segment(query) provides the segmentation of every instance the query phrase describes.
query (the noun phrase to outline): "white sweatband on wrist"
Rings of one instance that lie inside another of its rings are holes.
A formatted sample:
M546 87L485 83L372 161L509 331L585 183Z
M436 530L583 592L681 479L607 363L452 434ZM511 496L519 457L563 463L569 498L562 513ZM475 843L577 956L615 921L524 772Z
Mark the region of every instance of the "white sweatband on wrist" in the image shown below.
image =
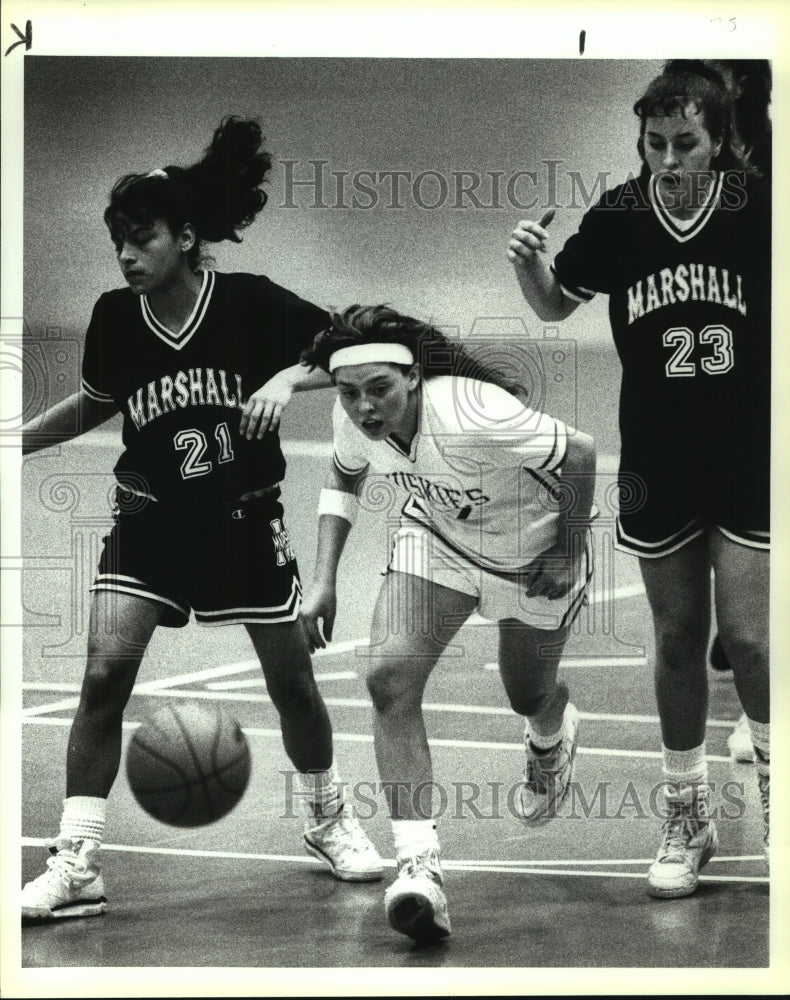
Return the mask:
M359 503L356 494L329 488L322 488L319 499L318 510L319 517L323 514L330 514L341 518L353 525L357 517L359 509Z

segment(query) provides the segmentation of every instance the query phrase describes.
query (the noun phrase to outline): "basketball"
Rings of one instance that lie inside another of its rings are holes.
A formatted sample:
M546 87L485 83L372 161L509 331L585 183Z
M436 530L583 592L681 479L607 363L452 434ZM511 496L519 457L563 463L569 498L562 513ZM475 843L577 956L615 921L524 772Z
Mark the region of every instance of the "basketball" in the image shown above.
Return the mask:
M234 808L246 790L251 768L249 745L238 723L215 705L185 703L165 705L146 719L132 737L126 755L126 767L129 784L138 803L157 820L178 827L195 827L215 822Z

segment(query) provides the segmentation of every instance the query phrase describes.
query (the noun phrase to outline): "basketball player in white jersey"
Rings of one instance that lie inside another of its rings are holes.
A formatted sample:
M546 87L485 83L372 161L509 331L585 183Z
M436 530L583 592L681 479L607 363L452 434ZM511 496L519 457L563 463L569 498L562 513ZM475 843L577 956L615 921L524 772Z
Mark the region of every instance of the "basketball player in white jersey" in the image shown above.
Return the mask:
M591 570L589 525L593 503L595 456L592 438L525 406L497 385L450 374L454 367L431 360L448 356L440 332L383 306L353 307L334 318L331 328L318 336L303 359L330 372L339 392L334 411L334 458L319 506L319 536L314 588L302 609L312 649L330 640L336 612L335 577L343 548L357 511L359 490L385 483L402 502L400 522L374 613L367 684L373 701L375 751L391 817L399 875L384 896L387 916L394 929L417 940L438 939L450 933L435 820L418 792L432 782L432 767L421 706L425 685L442 651L473 611L499 625L499 673L514 712L525 717L526 769L516 802L522 820L541 825L556 815L570 785L579 719L565 683L557 679L558 665L571 622L584 601Z

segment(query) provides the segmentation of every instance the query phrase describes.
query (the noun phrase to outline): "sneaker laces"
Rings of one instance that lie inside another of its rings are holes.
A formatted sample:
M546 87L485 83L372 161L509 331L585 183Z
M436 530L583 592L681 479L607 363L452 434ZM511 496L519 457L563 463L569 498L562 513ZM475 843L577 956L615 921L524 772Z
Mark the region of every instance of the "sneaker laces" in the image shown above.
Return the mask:
M399 876L412 877L422 875L429 877L441 886L443 881L436 850L429 849L418 855L407 857L398 862Z
M54 840L47 840L44 845L49 849L51 856L46 860L47 870L33 880L33 884L39 885L48 884L53 885L57 884L70 885L75 875L85 874L88 869L87 861L74 851L72 843L67 841L71 846L57 846L65 842Z
M663 837L659 853L658 861L662 863L675 863L684 861L684 855L689 843L708 823L707 818L695 817L692 813L690 805L684 802L670 802L671 811L662 827Z
M357 854L364 854L370 850L370 845L364 833L353 815L349 813L344 806L337 815L328 818L310 832L319 834L323 845L334 846L342 845L349 852Z
M533 746L528 747L526 784L537 786L539 788L548 790L549 784L556 781L564 766L561 761L564 740L561 740L556 746L544 752Z

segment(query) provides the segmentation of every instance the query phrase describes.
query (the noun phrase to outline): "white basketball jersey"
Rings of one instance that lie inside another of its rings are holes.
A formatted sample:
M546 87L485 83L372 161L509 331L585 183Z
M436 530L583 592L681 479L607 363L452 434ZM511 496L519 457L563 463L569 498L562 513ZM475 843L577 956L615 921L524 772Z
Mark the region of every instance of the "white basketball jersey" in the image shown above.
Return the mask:
M524 407L516 398L494 384L447 376L422 381L417 431L407 455L392 438L374 442L357 429L337 399L333 413L335 462L339 470L350 475L369 470L360 497L364 507L380 506L385 484L393 492L403 520L417 521L474 564L492 571L513 572L528 564L557 541L558 498L555 492L566 452L567 429L560 421Z

